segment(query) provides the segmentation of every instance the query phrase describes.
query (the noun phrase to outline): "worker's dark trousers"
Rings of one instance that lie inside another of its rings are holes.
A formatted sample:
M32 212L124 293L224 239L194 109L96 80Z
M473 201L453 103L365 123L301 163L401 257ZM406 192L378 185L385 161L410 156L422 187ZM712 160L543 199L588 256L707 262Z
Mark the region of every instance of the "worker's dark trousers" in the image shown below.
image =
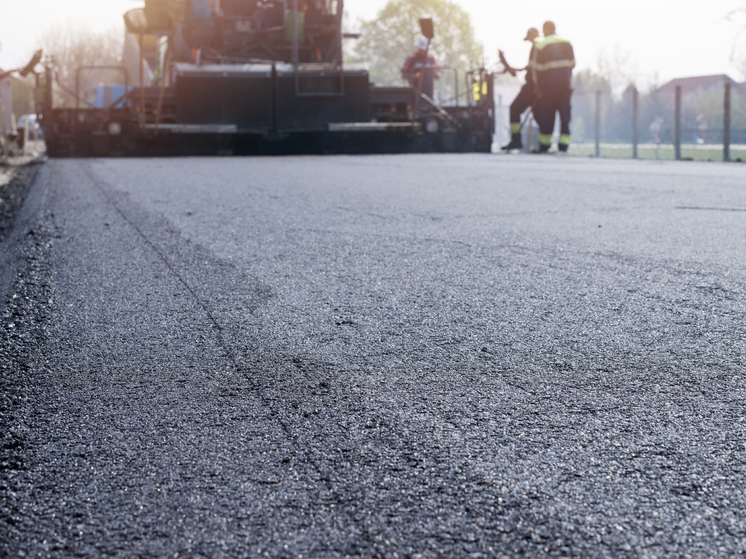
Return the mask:
M567 151L570 141L571 99L572 87L562 84L550 84L542 87L542 94L535 106L535 117L540 129L538 137L540 145L551 146L556 112L559 112L561 127L559 141L559 151Z
M531 106L532 106L535 100L534 85L532 84L526 83L521 89L519 93L510 106L510 125L511 133L516 134L521 132L521 115Z

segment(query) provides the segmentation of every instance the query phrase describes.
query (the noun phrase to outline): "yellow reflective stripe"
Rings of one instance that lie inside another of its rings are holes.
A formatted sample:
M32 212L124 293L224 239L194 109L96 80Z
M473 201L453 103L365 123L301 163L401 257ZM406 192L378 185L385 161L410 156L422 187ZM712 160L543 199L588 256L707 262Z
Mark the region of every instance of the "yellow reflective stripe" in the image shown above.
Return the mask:
M521 123L511 123L510 125L510 129L512 133L517 133L521 131Z
M543 39L535 41L534 45L539 51L546 47L553 44L564 43L571 44L569 40L563 38L555 34L543 38Z
M571 141L571 136L568 134L561 134L559 137L558 143L560 144L569 145Z
M555 69L566 68L574 68L576 64L574 59L567 59L563 60L550 61L543 64L537 64L536 67L537 71L546 71Z
M542 133L538 134L538 140L540 144L549 145L553 144L552 143L553 135L551 134L540 134Z

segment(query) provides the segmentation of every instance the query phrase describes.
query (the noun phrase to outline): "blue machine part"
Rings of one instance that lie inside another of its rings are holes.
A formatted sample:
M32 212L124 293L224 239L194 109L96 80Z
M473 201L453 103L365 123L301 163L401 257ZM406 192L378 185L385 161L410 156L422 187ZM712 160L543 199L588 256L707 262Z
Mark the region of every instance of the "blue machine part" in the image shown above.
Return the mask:
M208 1L209 0L192 0L192 16L196 19L212 19L212 16Z
M122 108L129 105L129 101L122 97L133 88L118 84L100 84L86 90L84 98L89 107L102 108ZM116 101L115 105L112 104Z

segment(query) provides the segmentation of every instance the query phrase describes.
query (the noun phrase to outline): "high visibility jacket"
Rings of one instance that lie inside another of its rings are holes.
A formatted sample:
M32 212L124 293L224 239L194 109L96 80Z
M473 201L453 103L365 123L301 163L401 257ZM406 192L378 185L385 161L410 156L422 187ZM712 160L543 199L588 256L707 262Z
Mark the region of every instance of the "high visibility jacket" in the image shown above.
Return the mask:
M568 40L553 34L547 36L543 39L535 42L532 68L534 83L541 87L547 85L561 84L571 86L572 80L572 70L575 66L574 54L572 44Z

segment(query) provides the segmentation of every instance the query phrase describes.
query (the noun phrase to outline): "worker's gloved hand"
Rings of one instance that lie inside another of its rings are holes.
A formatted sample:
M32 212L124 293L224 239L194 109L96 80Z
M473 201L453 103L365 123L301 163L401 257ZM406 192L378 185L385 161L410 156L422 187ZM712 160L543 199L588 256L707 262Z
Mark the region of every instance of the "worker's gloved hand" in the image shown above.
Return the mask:
M517 71L509 65L506 59L502 50L498 48L498 54L500 62L502 63L505 69L504 73L506 72L511 74L514 78L517 74Z

